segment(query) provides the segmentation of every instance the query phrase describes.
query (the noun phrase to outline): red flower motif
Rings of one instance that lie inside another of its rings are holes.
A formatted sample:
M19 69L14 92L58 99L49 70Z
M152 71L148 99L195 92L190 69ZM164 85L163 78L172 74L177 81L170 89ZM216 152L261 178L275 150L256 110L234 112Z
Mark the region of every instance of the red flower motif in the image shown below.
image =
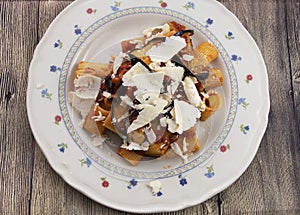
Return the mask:
M159 2L161 7L164 8L166 8L168 6L166 2L164 0L160 0Z
M88 8L87 11L88 14L92 14L93 13L93 9L92 8Z
M167 7L167 3L166 2L162 2L161 5L162 8L166 8Z
M109 187L109 182L107 180L103 180L105 181L102 181L102 186L105 188Z
M249 83L253 78L254 77L250 74L249 73L246 77L246 81L245 79L246 83Z
M55 117L55 121L58 122L60 122L62 120L61 116L57 115Z
M227 149L228 148L224 145L222 145L221 147L220 145L220 150L221 152L225 152Z

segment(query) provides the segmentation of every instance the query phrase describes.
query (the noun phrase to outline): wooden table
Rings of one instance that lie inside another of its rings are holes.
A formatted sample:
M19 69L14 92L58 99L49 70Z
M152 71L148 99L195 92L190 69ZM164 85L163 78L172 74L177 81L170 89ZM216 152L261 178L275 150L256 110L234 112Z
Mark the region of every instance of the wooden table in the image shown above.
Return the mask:
M267 66L270 86L270 92L271 106L268 127L255 158L247 170L232 186L203 203L181 211L166 214L261 214L300 214L300 93L300 0L221 0L240 20L254 38L262 52ZM49 25L59 12L72 2L67 0L13 1L0 1L1 20L0 31L0 53L1 57L0 84L0 189L0 214L113 214L127 214L106 207L89 199L65 183L60 176L55 173L48 163L35 141L30 129L26 113L26 95L28 68L33 55L34 49Z

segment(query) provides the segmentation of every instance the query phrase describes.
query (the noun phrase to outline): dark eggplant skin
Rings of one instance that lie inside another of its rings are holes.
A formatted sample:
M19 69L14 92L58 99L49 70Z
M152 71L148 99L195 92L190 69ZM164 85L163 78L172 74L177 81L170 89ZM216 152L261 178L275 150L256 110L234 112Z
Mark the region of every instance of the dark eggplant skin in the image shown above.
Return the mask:
M184 80L185 77L188 76L196 77L197 78L190 70L188 67L187 68L183 62L182 64L182 62L178 55L174 55L171 60L176 66L179 66L184 68L184 72L182 80Z
M207 79L209 75L209 72L208 71L204 71L200 73L195 75L198 80L202 80L203 81Z
M148 65L143 61L139 58L134 55L133 55L129 53L130 54L128 54L132 65L133 67L136 63L140 62L144 67L146 67L149 72L152 72Z
M174 34L174 36L183 36L185 34L189 34L189 36L192 36L194 34L194 30L189 30L191 29L187 30L181 30Z

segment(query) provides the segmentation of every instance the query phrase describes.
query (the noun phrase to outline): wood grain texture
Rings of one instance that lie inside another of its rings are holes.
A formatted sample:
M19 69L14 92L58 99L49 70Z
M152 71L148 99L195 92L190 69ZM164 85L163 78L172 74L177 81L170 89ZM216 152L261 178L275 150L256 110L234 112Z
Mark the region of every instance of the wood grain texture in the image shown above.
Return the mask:
M33 165L33 154L34 148L33 137L31 133L26 114L26 97L28 66L31 60L34 49L36 45L36 38L37 26L30 23L36 23L37 15L37 9L36 11L37 2L18 2L16 5L6 1L0 3L1 18L0 23L0 53L1 57L0 68L0 139L0 166L1 170L0 175L0 191L1 195L0 206L0 214L25 214L30 212L30 205L31 185Z
M268 126L257 155L245 173L230 187L202 204L176 212L160 213L166 215L223 214L300 214L300 120L300 75L299 24L300 0L254 0L250 1L242 0L219 0L236 15L254 38L263 54L267 66L270 86L271 107ZM118 211L96 203L65 183L61 177L53 171L34 139L31 133L26 114L26 94L28 69L35 47L54 18L68 5L73 1L66 0L38 1L0 1L1 18L0 23L0 53L1 57L0 84L0 190L2 197L0 204L0 214L101 214L124 215L129 213Z
M269 118L268 128L265 134L258 152L254 160L248 169L237 182L221 194L223 199L222 210L224 214L245 213L257 213L268 212L271 214L298 214L300 210L300 200L299 189L299 129L295 109L293 96L290 92L299 92L299 87L297 90L292 88L292 84L290 65L291 59L295 57L290 55L289 51L288 34L293 34L298 31L287 26L288 21L286 17L291 11L296 10L291 8L295 2L279 1L270 0L258 1L252 1L252 6L249 8L249 1L224 1L224 4L233 9L233 11L242 22L256 41L263 54L268 70L270 89L271 108ZM287 12L287 4L290 8ZM294 18L289 22L293 23ZM291 45L297 41L292 41Z

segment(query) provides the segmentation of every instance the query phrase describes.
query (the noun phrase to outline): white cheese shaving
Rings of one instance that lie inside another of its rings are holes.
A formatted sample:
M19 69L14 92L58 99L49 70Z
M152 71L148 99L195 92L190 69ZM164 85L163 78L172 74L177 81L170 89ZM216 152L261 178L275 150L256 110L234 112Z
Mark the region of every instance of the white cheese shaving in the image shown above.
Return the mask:
M156 180L152 181L147 184L152 190L152 194L155 195L160 192L161 188L161 182L159 180Z
M139 105L143 107L144 108L140 111L138 116L136 120L134 120L128 128L127 131L128 134L137 129L142 127L146 125L156 118L164 108L167 104L167 101L164 100L160 98L159 98L153 102L153 105L149 104Z
M79 78L74 80L75 90L76 95L80 98L85 99L96 99L98 95L100 86L101 86L101 78L95 76L89 75L83 75L85 76L80 76Z
M190 61L194 59L194 56L186 54L185 54L183 55L182 56L182 57L184 60L189 62Z
M129 106L130 107L134 108L134 105L132 101L129 96L125 95L126 96L120 96L121 101L120 105L123 107Z
M134 44L135 45L135 49L138 49L143 47L144 43L142 40L130 40L129 42L130 44Z
M160 93L161 92L157 91L152 92L147 90L139 89L134 92L135 99L136 98L140 103L144 104L142 103L150 103L152 104L154 100L155 100L159 97Z
M148 70L142 63L138 62L125 73L122 78L122 81L126 83L126 82L130 81L133 77L134 75L141 74L146 74L150 72Z
M146 54L146 55L150 56L151 60L154 61L162 62L166 62L169 60L176 54L186 46L186 43L184 38L179 37L175 36L171 36L166 38L165 42L162 43L157 46L153 46Z
M124 75L123 78L123 85L126 86L136 86L138 90L145 90L153 92L160 92L160 90L162 87L163 80L164 74L160 73L149 73L145 74L137 74L133 75L130 79L125 79L124 81Z
M185 153L188 151L188 146L187 148L188 144L186 141L186 137L184 137L183 142L182 150L184 154Z
M99 148L103 147L103 143L107 140L107 137L103 135L95 135L91 138L94 138L92 139L92 143L94 146L101 147Z
M102 116L102 114L98 116L93 116L90 118L96 122L99 121L101 121L105 120L105 116Z
M140 144L133 142L128 143L130 144L124 143L122 144L121 147L122 148L129 150L140 150L147 151L149 149L149 145L151 145L147 142L142 142L144 143Z
M171 144L171 147L175 154L176 154L181 157L184 163L184 164L188 163L188 155L184 155L178 144L175 142Z
M125 53L121 52L120 52L118 56L114 59L113 69L113 73L116 74L121 65L122 65L124 57L125 58L129 56Z
M168 130L173 133L177 132L177 133L181 134L192 127L196 124L197 118L200 118L201 115L199 110L187 102L175 99L174 102L174 107L170 112L173 118L176 118L174 119L168 119L166 120L168 125Z
M111 98L111 93L110 93L106 91L105 90L102 94L103 96L107 98Z
M193 80L191 77L187 76L182 83L183 83L184 89L184 91L190 103L196 107L199 107L200 111L204 111L206 106L205 105L201 99L198 92Z
M68 102L71 103L74 108L78 111L79 111L83 119L87 116L91 109L94 104L94 99L83 99L77 96L75 92L69 92L68 95Z
M147 139L148 140L150 144L155 142L156 140L156 135L152 128L150 127L148 128L146 128L143 130L146 135Z
M99 121L103 121L105 118L105 116L103 116L101 111L98 111L98 115L97 116L93 116L90 118L96 122ZM98 102L97 104L96 102L96 106L99 106Z
M204 98L209 98L209 95L207 93L201 92L201 96L202 94Z
M167 23L161 26L157 26L148 28L143 31L143 34L148 38L147 42L148 41L156 37L162 36L164 34L170 31L170 27ZM156 30L160 30L155 34L152 33Z
M126 79L123 83L124 86L135 86L138 88L137 89L134 93L135 98L141 103L152 103L159 98L160 90L162 87L164 75L161 73L147 73L145 74L137 74L133 75L131 79L127 80Z
M40 89L44 87L44 84L36 84L36 89Z
M161 119L160 117L160 123L161 127L166 127L167 125L167 118L166 117L162 117Z
M170 77L172 80L177 81L181 81L184 73L184 68L179 66L175 66L171 61L166 61L168 62L164 65L166 66L160 66L161 62L152 62L149 66L151 69L157 72L161 72Z
M179 82L177 81L171 81L170 85L167 86L167 90L168 92L171 96L171 98L173 94L174 95L179 85Z

